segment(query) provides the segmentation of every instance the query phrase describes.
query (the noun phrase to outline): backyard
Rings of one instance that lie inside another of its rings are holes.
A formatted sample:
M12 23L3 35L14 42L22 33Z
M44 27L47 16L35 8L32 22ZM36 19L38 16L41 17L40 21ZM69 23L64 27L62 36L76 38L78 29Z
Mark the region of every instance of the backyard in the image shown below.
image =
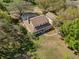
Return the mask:
M36 52L37 56L37 59L79 59L79 56L78 56L72 53L74 52L72 51L71 50L67 48L67 46L63 40L61 40L59 35L54 33L56 32L54 31L56 30L52 31L48 32L50 33L45 34L42 36L40 36L40 39L34 42L39 45L39 47ZM46 36L50 34L54 34L55 35L50 36L52 35L48 36Z

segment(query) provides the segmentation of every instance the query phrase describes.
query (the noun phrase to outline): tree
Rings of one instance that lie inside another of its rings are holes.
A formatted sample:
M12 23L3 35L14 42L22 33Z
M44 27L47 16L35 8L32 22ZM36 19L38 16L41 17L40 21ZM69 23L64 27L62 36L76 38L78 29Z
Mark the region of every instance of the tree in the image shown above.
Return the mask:
M31 52L35 50L35 48L34 44L30 38L29 37L26 30L18 25L14 25L9 22L5 22L8 20L4 19L0 19L0 59L15 59L16 58L17 59L18 54L19 55L23 57L25 55L26 56L28 51Z
M36 5L35 0L26 0L24 1L30 2L35 5L35 3Z
M9 20L10 22L11 19L7 11L4 11L0 9L0 18L4 18L8 20L7 21Z
M1 10L6 11L7 10L5 6L1 3L0 4L0 9L3 9Z
M36 4L45 11L55 11L55 12L63 8L64 6L65 8L65 0L58 0L60 1L56 0L35 0Z
M78 53L79 51L79 19L76 19L70 22L65 23L61 28L61 33L63 33L65 42L68 43L69 47L70 48L77 51Z
M58 17L63 20L72 20L78 17L79 17L79 12L78 8L72 7L68 7L68 8L64 10L65 9L60 10L58 13L59 16Z
M14 0L3 0L3 2L8 3L12 2Z

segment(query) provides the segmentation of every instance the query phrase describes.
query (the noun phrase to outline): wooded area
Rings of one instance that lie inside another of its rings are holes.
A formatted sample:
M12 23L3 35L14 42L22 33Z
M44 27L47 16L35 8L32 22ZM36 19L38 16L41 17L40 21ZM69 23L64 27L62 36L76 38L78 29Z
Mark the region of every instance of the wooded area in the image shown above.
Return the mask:
M29 59L28 57L30 57L27 55L29 51L30 53L30 54L36 50L36 47L33 41L33 39L36 39L37 37L30 35L26 29L21 26L20 25L19 23L21 22L20 18L22 14L23 13L29 11L27 10L33 11L33 8L36 7L37 7L42 10L43 15L44 14L48 12L52 12L56 15L57 15L56 21L55 19L54 22L56 23L52 24L55 26L53 27L59 27L60 29L61 34L64 39L64 40L68 45L68 47L78 53L79 53L79 7L75 6L68 6L66 2L66 0L16 0L18 1L14 0L1 0L0 3L0 59L17 59L19 56L24 57L22 56L27 57ZM18 12L19 17L17 19L13 19L10 15L10 11L14 11L12 10L17 10ZM26 55L28 56L23 56L25 55ZM23 2L25 3L22 3Z

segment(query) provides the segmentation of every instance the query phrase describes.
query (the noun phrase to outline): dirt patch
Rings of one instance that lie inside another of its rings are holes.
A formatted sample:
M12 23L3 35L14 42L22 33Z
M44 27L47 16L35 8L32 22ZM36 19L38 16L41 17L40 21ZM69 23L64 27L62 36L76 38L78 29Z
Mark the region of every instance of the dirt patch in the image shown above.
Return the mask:
M67 48L67 46L64 41L60 39L60 35L57 34L53 36L52 35L50 36L46 36L48 34L48 35L51 34L55 34L57 32L52 32L54 31L47 33L46 35L44 33L43 37L45 38L41 39L42 40L44 41L40 42L39 46L40 44L41 47L37 49L37 54L40 59L79 59L79 56L73 54L73 50L72 52L71 50Z

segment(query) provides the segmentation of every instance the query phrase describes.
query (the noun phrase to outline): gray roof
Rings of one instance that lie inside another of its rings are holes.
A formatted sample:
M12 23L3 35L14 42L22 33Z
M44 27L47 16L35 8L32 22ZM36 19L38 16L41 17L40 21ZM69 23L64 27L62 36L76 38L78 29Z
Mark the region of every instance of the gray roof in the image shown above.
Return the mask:
M22 20L26 20L37 16L39 14L33 13L27 12L29 13L23 13L21 17Z

